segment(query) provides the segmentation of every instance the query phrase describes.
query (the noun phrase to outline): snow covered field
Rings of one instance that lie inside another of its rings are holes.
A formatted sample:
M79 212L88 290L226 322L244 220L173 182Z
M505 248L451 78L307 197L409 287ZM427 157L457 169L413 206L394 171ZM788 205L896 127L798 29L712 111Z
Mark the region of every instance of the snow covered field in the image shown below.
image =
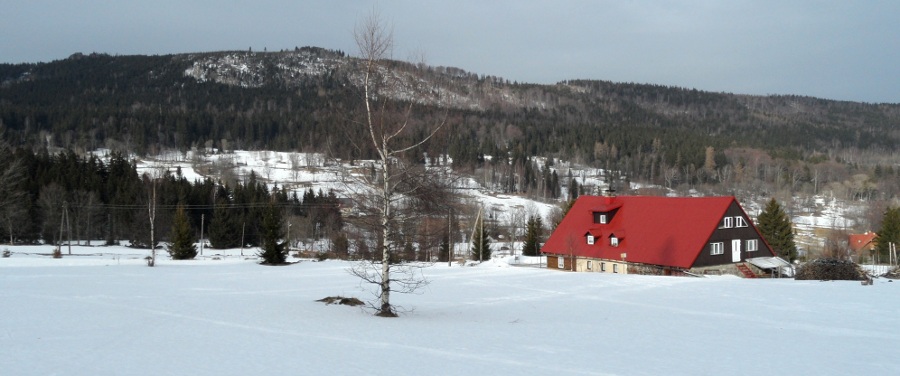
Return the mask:
M271 268L236 255L177 262L163 257L153 269L141 259L147 251L112 247L75 248L74 255L55 260L32 248L10 247L13 256L0 259L0 373L7 375L431 375L502 375L593 374L605 375L710 374L734 375L785 374L897 374L900 370L900 349L896 340L900 327L900 283L877 278L873 287L854 282L826 282L715 277L702 279L558 272L530 267L510 267L498 259L473 267L437 264L424 270L431 283L421 295L394 295L394 302L409 310L398 319L379 318L360 308L319 303L314 300L337 295L371 299L368 289L347 273L349 262L306 262Z

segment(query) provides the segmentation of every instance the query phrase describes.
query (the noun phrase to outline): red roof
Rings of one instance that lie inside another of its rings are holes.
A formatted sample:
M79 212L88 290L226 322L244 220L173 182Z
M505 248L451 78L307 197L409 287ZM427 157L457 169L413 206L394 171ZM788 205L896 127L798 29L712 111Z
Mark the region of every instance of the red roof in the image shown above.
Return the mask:
M690 268L703 250L707 248L707 242L718 227L727 210L736 200L733 196L719 197L683 198L640 196L580 196L566 216L541 249L547 253L614 260L622 260L621 254L626 253L626 261L683 268ZM594 224L593 212L616 211L608 224ZM595 245L589 245L583 238L589 233L595 236ZM618 246L611 246L609 236L616 236L619 241Z
M875 247L873 242L877 234L873 232L867 232L863 234L849 234L849 245L851 249L855 252L859 253L862 249L871 249Z

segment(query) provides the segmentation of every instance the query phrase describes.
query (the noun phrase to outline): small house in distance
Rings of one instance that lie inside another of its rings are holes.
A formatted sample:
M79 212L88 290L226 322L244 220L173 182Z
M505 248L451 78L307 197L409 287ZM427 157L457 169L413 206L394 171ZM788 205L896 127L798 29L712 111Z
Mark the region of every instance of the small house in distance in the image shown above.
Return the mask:
M580 196L541 249L547 257L548 268L585 272L626 273L670 275L725 273L749 277L755 277L764 271L746 263L751 259L774 258L774 253L735 198L731 196L721 197L586 196Z
M848 242L851 253L857 262L861 262L866 256L871 256L875 248L875 243L874 241L878 234L867 230L864 234L850 234L848 237Z

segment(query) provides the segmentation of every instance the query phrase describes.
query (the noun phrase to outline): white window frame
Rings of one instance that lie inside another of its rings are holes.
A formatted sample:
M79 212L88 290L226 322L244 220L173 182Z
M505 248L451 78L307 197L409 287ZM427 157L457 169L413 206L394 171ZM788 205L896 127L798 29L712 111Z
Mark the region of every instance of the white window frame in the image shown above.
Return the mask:
M758 240L756 239L750 239L746 240L746 250L747 252L751 252L758 251Z
M606 270L606 264L605 262L601 262L601 272L605 272Z
M618 273L619 271L618 272L619 267L618 269L619 264L613 264L613 273Z
M721 227L719 228L732 228L733 226L733 217L731 217L727 216L723 218L723 222Z
M588 245L592 245L595 243L595 239L593 235L589 234L587 236L587 240L586 240Z
M587 270L592 270L592 260L587 260Z
M600 214L599 216L599 220L600 224L607 224L607 215L605 214Z
M617 247L619 244L619 240L617 237L613 236L614 237L610 237L610 245L613 247Z
M724 242L712 242L714 243L710 243L710 255L720 255L724 254Z
M741 216L736 216L734 217L735 221L735 227L741 228L746 227L748 227L748 224L746 220Z
M558 260L557 265L558 269L565 269L565 258L562 256L558 256L557 258Z

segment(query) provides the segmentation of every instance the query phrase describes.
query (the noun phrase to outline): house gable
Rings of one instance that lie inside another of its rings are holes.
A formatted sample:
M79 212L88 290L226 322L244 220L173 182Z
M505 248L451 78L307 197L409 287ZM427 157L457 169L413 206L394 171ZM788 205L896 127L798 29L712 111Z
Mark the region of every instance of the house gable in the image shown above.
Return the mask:
M733 201L718 222L718 226L713 230L703 249L698 254L691 267L702 267L732 263L734 259L734 247L738 247L740 253L739 260L744 260L757 257L772 257L774 254L744 211L737 202ZM720 249L721 253L714 252Z

